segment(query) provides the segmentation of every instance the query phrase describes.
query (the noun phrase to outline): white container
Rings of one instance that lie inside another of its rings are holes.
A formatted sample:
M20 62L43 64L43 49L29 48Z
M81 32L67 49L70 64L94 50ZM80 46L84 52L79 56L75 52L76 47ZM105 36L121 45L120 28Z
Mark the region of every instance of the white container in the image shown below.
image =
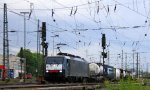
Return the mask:
M100 73L100 67L95 63L90 63L89 66L90 76L97 75Z

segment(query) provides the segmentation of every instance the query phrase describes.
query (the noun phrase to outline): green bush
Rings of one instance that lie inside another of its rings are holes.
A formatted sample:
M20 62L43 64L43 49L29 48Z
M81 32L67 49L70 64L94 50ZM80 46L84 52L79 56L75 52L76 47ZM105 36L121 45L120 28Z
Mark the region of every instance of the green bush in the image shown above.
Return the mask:
M108 81L105 81L104 84L106 88L106 89L111 90L144 90L142 84L142 82L138 82L134 80L130 79L132 78L128 78L126 79L122 79L117 83L119 84L112 84ZM147 90L147 89L146 88L146 90Z

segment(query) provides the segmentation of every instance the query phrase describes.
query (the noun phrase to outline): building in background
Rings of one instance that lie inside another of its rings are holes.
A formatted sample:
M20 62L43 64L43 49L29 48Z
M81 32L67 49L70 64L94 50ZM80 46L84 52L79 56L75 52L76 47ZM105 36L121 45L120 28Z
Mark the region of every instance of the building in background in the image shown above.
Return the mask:
M17 57L17 56L11 54L9 55L9 67L10 67L10 70L9 70L9 76L10 76L10 78L16 78L19 77L19 74L23 73L23 71L21 71L21 63L20 63L20 57ZM4 65L3 65L3 55L0 55L0 80L2 78L2 73L4 68ZM23 70L23 69L22 70Z

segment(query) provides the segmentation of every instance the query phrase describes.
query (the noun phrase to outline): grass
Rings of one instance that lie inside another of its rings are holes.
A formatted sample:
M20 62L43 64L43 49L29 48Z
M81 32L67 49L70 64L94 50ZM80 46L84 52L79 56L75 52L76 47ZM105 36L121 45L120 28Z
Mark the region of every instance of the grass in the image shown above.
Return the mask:
M0 85L7 84L17 84L24 83L19 81L22 79L7 79L4 81L0 80ZM25 83L35 83L36 82L35 79L27 79L26 78Z
M145 86L144 85L143 90L150 90L150 86Z
M143 86L142 83L142 79L140 80L141 79L137 80L133 80L129 78L128 79L124 80L126 79L121 79L117 84L113 84L108 81L105 81L104 84L107 90L150 90L150 87L148 86Z

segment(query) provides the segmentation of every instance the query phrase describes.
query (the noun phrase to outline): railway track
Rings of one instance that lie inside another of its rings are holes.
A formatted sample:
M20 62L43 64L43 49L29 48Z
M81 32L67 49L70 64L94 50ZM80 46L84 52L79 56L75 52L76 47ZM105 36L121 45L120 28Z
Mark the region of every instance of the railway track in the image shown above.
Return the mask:
M77 90L92 89L92 90L96 88L101 88L102 86L102 84L98 83L67 83L63 84L26 84L12 85L0 85L0 90L9 90L7 89L12 90L69 90L67 89L75 90L73 89Z

